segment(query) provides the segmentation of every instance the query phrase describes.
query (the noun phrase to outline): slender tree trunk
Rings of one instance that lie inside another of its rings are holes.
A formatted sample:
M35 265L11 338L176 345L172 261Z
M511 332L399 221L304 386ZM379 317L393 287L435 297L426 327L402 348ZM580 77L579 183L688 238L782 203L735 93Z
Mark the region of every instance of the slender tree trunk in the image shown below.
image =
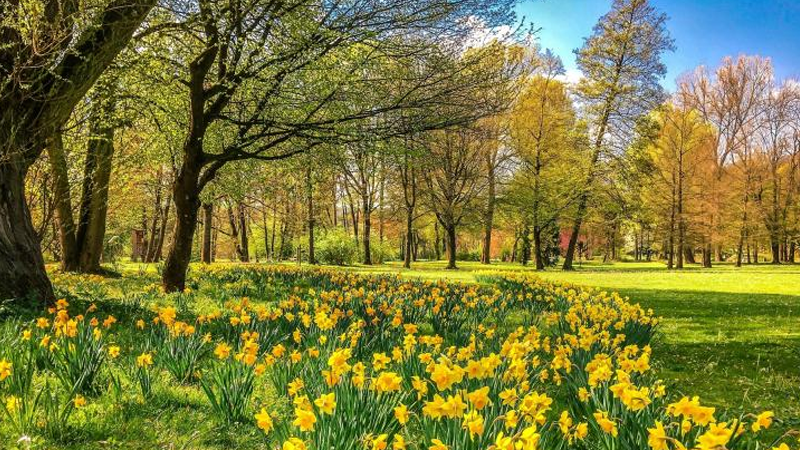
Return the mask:
M439 230L438 222L434 222L435 241L434 250L434 254L435 258L437 261L441 259L440 243L441 241Z
M370 243L371 225L371 207L367 195L365 194L362 202L363 204L363 217L364 221L363 232L363 246L364 256L363 263L366 265L371 265L372 263Z
M308 259L310 264L316 264L314 236L315 226L315 216L313 198L313 185L310 163L306 171L306 185L307 215L308 237Z
M406 234L407 238L405 240L404 261L403 266L406 268L411 268L412 252L412 245L410 237L413 235L413 216L414 212L413 208L406 208Z
M493 221L496 196L496 184L494 166L493 162L489 157L488 166L489 170L488 175L487 206L484 216L484 233L483 246L481 258L481 263L487 265L491 263L491 248Z
M56 130L48 141L47 150L53 182L53 192L62 258L60 266L63 271L78 271L79 249L76 237L76 227L74 222L66 159L61 132Z
M241 244L240 262L250 262L249 243L249 237L247 223L246 207L243 203L239 202L237 206Z
M212 240L213 218L213 204L209 203L205 203L202 205L203 213L203 238L201 256L202 263L209 264L212 262Z
M143 258L144 262L152 262L155 256L155 252L157 243L157 239L154 238L158 230L161 208L162 210L161 187L161 179L162 175L161 170L159 170L157 176L158 183L156 188L154 201L153 204L153 210L154 212L150 229L150 234L153 238L149 241Z
M233 208L229 203L226 209L227 209L227 213L229 225L231 231L231 235L230 235L234 245L234 255L232 255L231 259L237 259L241 261L243 259L243 255L241 245L239 238L239 228Z
M573 262L582 224L588 209L588 203L591 185L594 183L595 173L603 145L606 130L610 118L612 103L613 99L609 99L606 103L603 114L599 122L598 133L593 146L591 165L584 184L584 187L578 199L575 218L562 269L565 270L574 270Z
M267 221L267 209L265 205L266 201L262 210L262 225L264 236L264 241L265 251L264 255L265 263L269 258L270 251L269 246L269 231Z
M277 260L275 251L276 233L276 226L278 222L278 210L276 206L273 216L271 239L270 248L270 257L272 261Z
M166 231L168 225L169 215L171 208L171 197L167 196L167 201L162 213L162 222L159 233L158 238L158 243L156 247L155 255L153 261L156 262L160 261L162 259L164 242L165 241Z

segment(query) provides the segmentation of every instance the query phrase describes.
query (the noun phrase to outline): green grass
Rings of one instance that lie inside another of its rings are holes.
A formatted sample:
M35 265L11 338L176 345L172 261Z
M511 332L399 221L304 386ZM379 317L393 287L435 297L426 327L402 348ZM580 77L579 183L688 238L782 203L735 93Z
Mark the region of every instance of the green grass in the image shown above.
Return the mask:
M664 380L673 385L672 390L700 396L704 401L736 411L773 409L777 415L796 425L800 423L800 266L753 265L740 268L725 264L709 269L693 266L682 271L668 271L662 263L630 263L609 264L587 263L571 273L553 269L537 274L544 279L556 280L618 292L645 307L654 309L655 314L663 318L661 333L654 344L655 361ZM476 274L486 270L533 271L518 265L498 263L487 267L477 263L461 263L459 270L445 270L443 262L419 262L410 271L395 263L373 267L357 266L351 269L362 272L397 272L405 276L430 279L445 278L474 283Z

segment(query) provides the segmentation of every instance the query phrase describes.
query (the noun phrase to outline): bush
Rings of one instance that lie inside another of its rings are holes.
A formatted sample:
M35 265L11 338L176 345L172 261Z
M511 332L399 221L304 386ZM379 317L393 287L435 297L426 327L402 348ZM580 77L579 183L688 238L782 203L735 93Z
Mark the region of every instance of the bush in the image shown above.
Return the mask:
M338 265L349 265L354 263L358 254L358 249L353 237L349 235L346 231L340 228L335 228L327 231L323 237L317 243L317 257L319 261L325 264Z
M387 240L382 243L375 241L371 242L370 246L372 263L381 264L388 261L397 259L397 252L395 246Z

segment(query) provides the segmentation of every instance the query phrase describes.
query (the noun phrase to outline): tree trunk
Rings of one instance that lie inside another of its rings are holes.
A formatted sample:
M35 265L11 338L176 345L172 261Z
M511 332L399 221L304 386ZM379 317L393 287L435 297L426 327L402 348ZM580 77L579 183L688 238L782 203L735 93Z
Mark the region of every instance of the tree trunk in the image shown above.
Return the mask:
M246 208L243 203L239 202L237 206L239 225L240 237L241 241L240 248L241 248L240 257L240 262L249 262L250 258L249 249L249 241L247 225Z
M406 234L404 254L404 261L403 266L406 268L411 268L412 252L412 246L411 237L414 231L413 228L413 216L414 212L413 208L406 208Z
M273 215L272 228L270 244L270 249L269 253L271 262L276 260L275 246L276 238L276 226L278 222L278 211L276 206Z
M0 299L19 298L28 298L52 304L55 299L52 286L46 274L39 241L36 236L26 202L24 190L25 170L10 162L2 162L0 166Z
M85 180L90 183L84 186L80 208L80 216L76 237L80 252L78 264L80 272L99 272L105 239L107 216L109 184L111 175L114 152L114 127L108 123L115 108L114 91L104 93L109 98L100 98L96 107L99 111L93 112L91 136L88 143L86 169L84 174Z
M306 172L307 203L307 207L308 243L308 258L309 264L316 264L314 239L315 218L313 198L313 187L310 164Z
M541 228L538 226L534 226L533 231L533 243L535 262L536 270L541 271L545 269L545 265L544 254L542 246L541 235Z
M446 248L448 263L446 269L457 269L456 260L456 226L453 224L449 224L444 227L446 232L447 244Z
M203 211L203 237L201 257L202 262L209 265L212 261L212 240L213 218L213 205L210 203L205 203L202 205Z
M582 222L587 210L588 194L581 194L578 204L577 211L566 253L564 262L562 268L564 270L574 270L573 264L574 256L582 224Z
M167 196L167 202L162 213L162 221L158 237L158 243L156 247L155 254L152 262L157 262L161 260L163 252L163 247L165 239L166 231L168 224L169 214L171 207L171 197Z
M487 202L487 208L484 217L484 233L483 246L481 258L481 264L491 264L491 246L493 221L495 205L496 189L496 183L494 171L494 165L490 158L489 162Z
M771 245L772 259L771 264L781 264L780 255L780 244L779 240L771 236Z
M363 247L364 255L363 264L368 265L372 264L370 243L371 221L371 209L367 195L365 194L362 200L363 206L363 217L364 221L363 234Z
M441 242L440 236L438 222L434 222L435 241L434 246L434 256L437 261L442 258L441 257L440 240Z
M520 260L522 265L526 266L530 260L531 254L531 243L530 234L531 234L529 226L525 225L523 229L522 236L522 243L521 256Z
M162 276L162 284L165 291L170 292L183 291L186 286L186 277L191 257L193 236L196 229L198 212L200 205L198 180L199 176L199 164L185 160L182 167L173 184L173 199L176 211L176 221L172 246L167 255Z
M61 271L78 271L79 249L76 237L76 228L73 217L70 189L68 175L68 170L61 132L56 130L48 141L47 151L53 182L53 192L62 258L60 263Z
M231 260L236 259L241 260L243 256L242 250L239 238L239 229L236 218L233 208L229 203L227 206L227 213L229 225L231 232L231 236L234 246L234 255L232 255Z

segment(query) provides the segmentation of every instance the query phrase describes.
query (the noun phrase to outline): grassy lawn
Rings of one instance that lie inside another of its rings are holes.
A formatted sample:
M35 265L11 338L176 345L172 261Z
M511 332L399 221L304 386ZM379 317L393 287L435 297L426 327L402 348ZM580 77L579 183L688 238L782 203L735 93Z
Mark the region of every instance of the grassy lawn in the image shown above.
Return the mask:
M542 278L563 281L617 292L653 310L663 318L661 335L654 344L655 360L664 379L680 390L701 395L702 399L716 405L743 410L773 409L780 416L800 423L800 266L782 266L760 265L737 268L732 265L720 265L711 269L692 267L682 271L667 271L661 263L621 263L611 264L585 263L577 271L567 272L554 269L538 274ZM442 262L419 262L409 271L394 263L373 267L354 267L358 271L381 272L398 272L405 276L435 279L443 277L466 282L475 282L475 275L486 270L531 271L518 265L496 264L489 267L474 263L460 263L460 270L446 271Z

